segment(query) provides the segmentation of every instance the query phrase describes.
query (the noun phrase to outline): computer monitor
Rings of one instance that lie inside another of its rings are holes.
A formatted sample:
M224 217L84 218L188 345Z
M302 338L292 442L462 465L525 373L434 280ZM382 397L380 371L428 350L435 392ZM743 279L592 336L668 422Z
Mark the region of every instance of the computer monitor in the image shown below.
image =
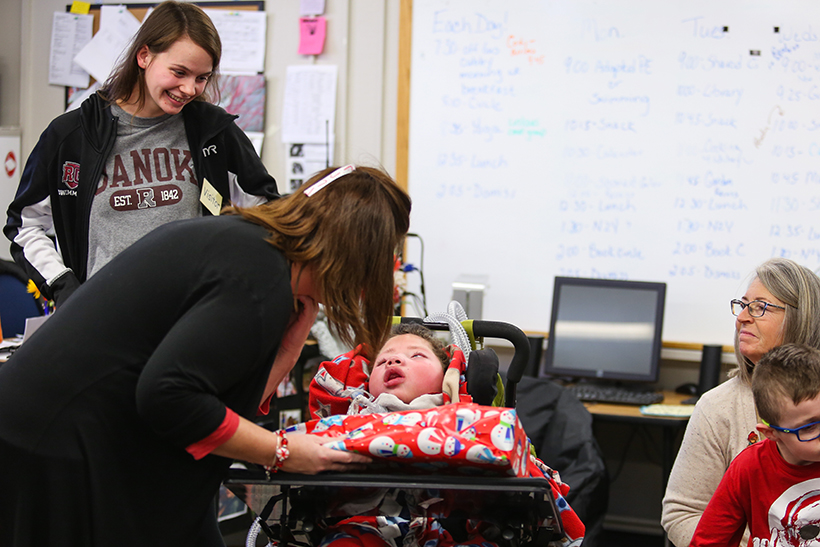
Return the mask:
M655 383L658 379L666 283L563 277L555 277L548 343L543 371L544 376L625 382Z

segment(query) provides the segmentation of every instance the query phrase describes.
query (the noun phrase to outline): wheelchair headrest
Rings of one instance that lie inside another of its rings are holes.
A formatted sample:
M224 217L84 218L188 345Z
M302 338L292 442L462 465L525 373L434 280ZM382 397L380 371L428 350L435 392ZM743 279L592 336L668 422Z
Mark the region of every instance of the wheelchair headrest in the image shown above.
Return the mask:
M498 394L497 382L499 367L499 359L494 350L488 348L471 351L466 370L466 377L467 391L472 397L474 402L486 406L492 406Z

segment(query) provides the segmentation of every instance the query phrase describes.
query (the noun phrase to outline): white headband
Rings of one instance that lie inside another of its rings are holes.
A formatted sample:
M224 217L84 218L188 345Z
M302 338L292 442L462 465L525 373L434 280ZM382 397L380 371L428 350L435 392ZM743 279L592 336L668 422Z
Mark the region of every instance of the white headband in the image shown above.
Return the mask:
M356 169L355 165L351 164L344 166L337 169L325 177L313 184L304 191L304 194L309 197L339 178L352 172Z

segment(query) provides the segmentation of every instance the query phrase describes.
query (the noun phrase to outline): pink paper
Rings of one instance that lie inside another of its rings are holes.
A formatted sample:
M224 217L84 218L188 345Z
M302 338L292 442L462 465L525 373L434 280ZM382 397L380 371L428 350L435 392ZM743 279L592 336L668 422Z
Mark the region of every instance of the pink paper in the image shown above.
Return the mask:
M326 33L326 20L323 16L313 18L300 18L299 22L300 26L300 40L298 53L304 55L317 55L323 52Z

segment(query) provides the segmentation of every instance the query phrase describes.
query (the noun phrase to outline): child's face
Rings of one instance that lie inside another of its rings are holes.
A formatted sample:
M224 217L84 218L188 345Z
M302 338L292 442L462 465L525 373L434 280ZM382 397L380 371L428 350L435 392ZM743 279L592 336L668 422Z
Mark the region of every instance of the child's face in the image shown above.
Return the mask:
M376 396L386 393L391 393L407 404L423 394L438 393L442 392L443 371L442 364L433 352L431 345L424 339L412 334L404 334L390 338L373 362L369 383L370 393Z
M805 465L816 462L820 462L820 438L805 442L801 442L794 433L788 433L766 428L762 430L765 435L776 442L781 455L788 462L795 465ZM813 399L801 401L797 406L789 399L784 401L781 413L781 423L774 424L784 428L796 428L814 422L820 421L820 394Z
M202 48L186 37L175 42L167 51L154 55L144 46L137 55L137 61L140 67L144 69L147 95L144 109L135 114L141 117L155 117L165 114L177 114L188 103L204 92L213 67L210 55Z

